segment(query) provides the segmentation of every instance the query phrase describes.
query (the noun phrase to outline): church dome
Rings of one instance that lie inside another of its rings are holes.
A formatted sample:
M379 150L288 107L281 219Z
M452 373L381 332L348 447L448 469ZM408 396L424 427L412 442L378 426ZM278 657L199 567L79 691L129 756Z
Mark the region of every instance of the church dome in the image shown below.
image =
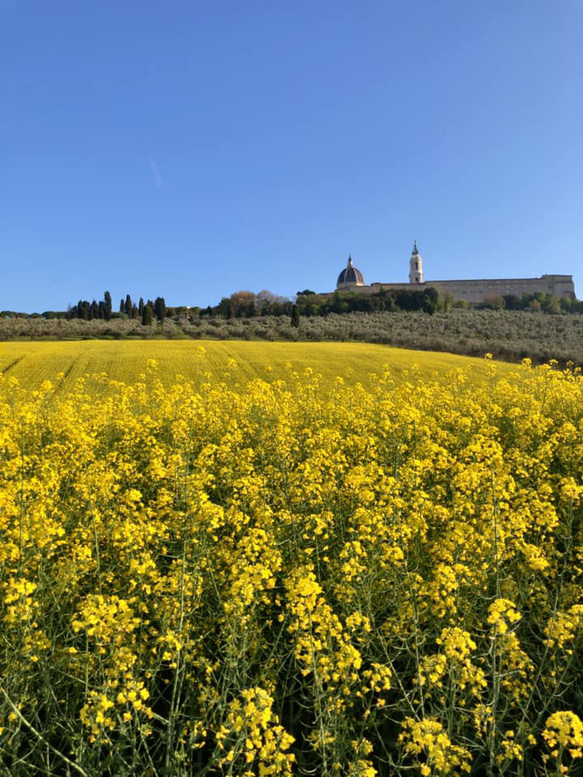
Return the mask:
M346 268L344 268L338 277L337 284L337 289L339 289L356 286L365 286L363 275L354 265L350 255L348 261Z

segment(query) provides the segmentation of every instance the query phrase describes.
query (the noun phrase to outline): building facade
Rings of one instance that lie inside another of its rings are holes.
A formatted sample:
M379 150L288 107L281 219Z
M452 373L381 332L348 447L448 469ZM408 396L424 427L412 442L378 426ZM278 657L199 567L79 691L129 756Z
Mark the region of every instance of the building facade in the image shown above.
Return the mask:
M409 264L409 283L390 283L376 282L366 285L362 272L355 267L351 255L346 266L339 275L336 287L338 291L356 291L360 293L378 293L384 290L403 290L415 287L434 288L443 296L449 295L457 300L463 300L472 305L483 303L492 298L512 295L520 298L524 294L533 294L538 292L561 298L576 299L573 279L573 275L547 274L537 278L522 278L459 280L424 280L423 260L415 241Z

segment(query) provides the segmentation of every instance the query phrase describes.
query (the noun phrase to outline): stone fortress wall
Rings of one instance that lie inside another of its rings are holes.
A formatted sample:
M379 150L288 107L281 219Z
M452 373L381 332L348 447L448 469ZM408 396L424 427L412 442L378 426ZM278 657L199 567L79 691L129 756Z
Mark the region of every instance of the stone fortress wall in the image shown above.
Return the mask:
M415 243L410 261L409 283L389 283L375 282L371 284L365 284L362 273L354 267L351 257L349 257L347 268L340 273L337 284L337 291L356 291L360 293L378 293L383 290L410 290L414 288L426 287L435 288L442 296L450 295L457 300L464 300L472 305L479 304L491 298L512 295L520 298L524 294L533 294L539 292L562 298L576 299L574 284L572 275L546 274L538 278L481 279L471 280L424 280L423 269L423 261Z
M576 298L572 276L566 275L543 275L539 278L513 279L501 279L426 281L424 285L436 288L440 294L444 295L450 293L455 299L463 299L471 304L481 303L490 297L512 295L521 298L523 294L532 294L538 292L555 296L559 298Z

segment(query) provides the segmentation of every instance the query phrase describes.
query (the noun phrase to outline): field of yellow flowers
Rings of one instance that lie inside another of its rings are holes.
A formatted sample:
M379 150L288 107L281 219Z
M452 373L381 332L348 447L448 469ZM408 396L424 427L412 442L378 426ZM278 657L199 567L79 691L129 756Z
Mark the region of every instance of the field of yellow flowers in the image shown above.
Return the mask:
M487 373L483 361L446 353L426 352L422 353L372 344L341 342L319 342L309 343L238 341L207 341L202 345L194 340L108 341L81 341L44 342L40 341L0 343L0 370L4 375L17 378L21 387L38 388L45 379L57 382L60 391L86 375L105 373L109 378L133 383L144 370L149 359L157 361L159 378L167 385L183 379L191 380L196 386L202 377L208 381L222 381L226 379L231 387L259 377L268 380L289 375L290 365L297 371L311 366L328 383L340 374L350 383L367 378L369 372L377 373L384 363L390 363L394 377L398 380L415 365L417 374L422 377L436 377L456 368L472 365L475 376L484 377ZM514 366L501 363L498 369L504 372L512 370Z
M369 777L376 775L576 775L583 760L583 524L583 377L576 371L529 367L505 371L488 360L432 378L415 370L377 369L358 381L285 365L276 375L237 380L237 362L230 360L222 379L206 367L210 350L196 346L197 370L169 382L153 359L139 378L126 382L102 374L65 380L62 374L28 388L8 369L0 384L0 775L161 775L309 775Z

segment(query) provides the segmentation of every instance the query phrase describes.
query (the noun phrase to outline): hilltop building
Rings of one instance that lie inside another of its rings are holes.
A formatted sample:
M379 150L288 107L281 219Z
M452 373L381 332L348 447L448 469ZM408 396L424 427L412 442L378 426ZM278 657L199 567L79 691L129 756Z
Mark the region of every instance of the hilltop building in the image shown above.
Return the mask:
M337 281L337 290L343 290L345 289L352 290L359 287L364 287L365 285L362 273L354 267L353 261L351 255L349 255L347 267L342 270Z
M424 280L423 260L415 241L409 264L409 283L392 283L376 282L366 285L362 272L355 267L351 255L347 264L338 277L336 289L340 291L355 291L361 293L378 293L384 290L403 290L418 286L426 288L434 288L442 295L450 295L456 299L463 300L473 305L485 302L490 298L510 295L520 297L524 294L531 294L539 292L561 298L576 299L573 279L573 275L546 274L538 278L479 279L473 280Z

